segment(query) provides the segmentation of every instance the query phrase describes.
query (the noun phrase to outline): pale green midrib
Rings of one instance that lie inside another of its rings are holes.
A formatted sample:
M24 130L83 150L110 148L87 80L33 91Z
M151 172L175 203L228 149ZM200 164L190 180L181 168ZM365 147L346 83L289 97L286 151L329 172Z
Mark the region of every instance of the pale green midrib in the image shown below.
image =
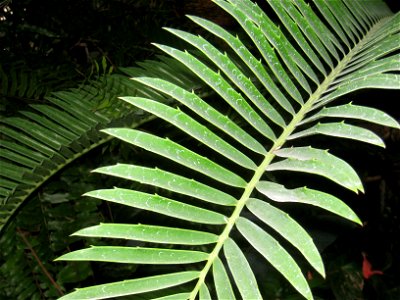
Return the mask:
M282 133L265 156L265 158L256 170L252 178L248 183L232 214L227 221L227 225L221 234L215 247L210 254L205 266L201 272L196 285L190 295L190 300L195 300L201 286L204 282L206 276L223 246L225 241L229 238L230 233L237 221L251 194L264 173L267 167L275 156L274 151L282 147L286 141L287 137L294 131L296 127L302 120L307 112L309 112L314 104L327 89L335 79L364 45L368 42L373 34L388 21L392 17L386 17L375 24L359 43L340 61L335 69L334 68L324 81L310 97L304 105L294 117L290 123Z

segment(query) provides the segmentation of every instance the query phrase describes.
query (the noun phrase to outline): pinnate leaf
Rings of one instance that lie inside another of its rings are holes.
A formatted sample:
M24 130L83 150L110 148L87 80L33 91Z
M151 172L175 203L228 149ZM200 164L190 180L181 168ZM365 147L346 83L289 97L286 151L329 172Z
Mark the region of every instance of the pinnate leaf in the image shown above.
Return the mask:
M241 187L245 186L245 182L242 178L230 171L222 167L210 160L176 143L166 138L162 138L137 130L122 128L105 129L103 131L122 140L145 149L152 152L168 158L176 162L220 181L229 185Z
M101 223L100 225L88 227L78 231L72 235L79 236L94 237L115 238L157 243L159 243L193 245L197 245L213 243L218 240L218 236L214 234L206 232L177 228L139 224L107 224Z
M303 275L299 267L294 260L282 246L273 238L261 228L245 218L240 217L236 224L237 228L242 235L248 240L250 244L268 260L274 268L278 270L293 286L297 290L307 299L312 299L311 291L306 280Z
M246 258L243 253L238 246L233 240L228 238L224 245L224 254L227 260L230 270L232 274L237 287L243 299L262 299L256 278Z
M181 250L161 249L152 248L130 247L102 246L93 246L90 248L74 251L66 254L56 259L57 260L72 260L79 261L77 260L90 261L99 261L119 263L151 264L177 264L192 263L207 260L209 254L198 251Z
M394 128L400 129L400 124L393 118L386 113L374 108L356 105L350 103L338 106L330 107L324 107L317 113L301 122L304 124L316 120L327 117L342 118L347 118L360 120L377 124Z
M327 178L346 188L358 193L358 191L364 191L361 181L357 174L351 166L344 161L331 154L326 150L317 149L310 147L295 147L293 148L285 148L274 151L276 152L273 153L279 157L288 158L281 161L273 163L267 167L267 171L283 170L304 172L313 174L317 174Z
M235 298L229 278L224 266L221 260L217 257L214 262L213 265L213 274L216 291L219 300L220 299L235 299Z
M337 198L329 194L304 187L293 189L287 189L282 185L277 183L266 181L260 181L255 188L270 199L277 202L292 202L308 204L316 206L329 211L361 225L361 222L357 216L347 205Z
M383 140L377 135L369 130L356 126L348 124L342 123L319 123L309 128L293 134L288 137L288 140L295 139L312 135L319 134L343 138L346 138L368 143L381 147L385 147Z
M61 300L91 299L105 299L118 297L128 295L133 295L153 291L155 291L166 288L179 285L194 280L199 276L199 272L195 271L184 271L175 273L153 276L111 283L103 284L79 289L58 299Z
M93 172L115 176L126 179L138 181L138 182L155 186L193 197L216 204L223 205L227 205L231 206L236 205L237 201L234 197L217 189L211 187L194 180L181 176L156 168L154 169L140 166L125 164L118 164L113 166L102 167L95 170Z
M88 196L104 200L129 206L151 211L173 217L194 222L198 222L208 224L224 224L226 221L226 217L221 214L208 210L200 208L157 195L152 195L137 191L118 188L113 189L97 190L84 194Z
M325 272L322 259L312 239L306 231L294 220L286 213L263 201L254 198L250 198L246 205L249 210L261 220L276 231L299 250L313 267L323 276L325 276Z

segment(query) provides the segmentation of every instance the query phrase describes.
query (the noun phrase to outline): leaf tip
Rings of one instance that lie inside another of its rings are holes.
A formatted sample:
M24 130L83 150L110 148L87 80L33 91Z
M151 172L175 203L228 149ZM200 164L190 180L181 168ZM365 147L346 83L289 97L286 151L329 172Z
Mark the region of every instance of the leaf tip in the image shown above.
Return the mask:
M67 254L61 255L61 256L54 259L53 261L62 261L66 260L65 257L70 253L65 253Z
M163 45L162 45L158 43L153 42L153 43L150 44L160 49L162 49Z
M92 197L96 198L97 192L98 191L91 191L87 192L81 195L84 197Z
M360 218L357 216L355 216L355 217L352 221L361 226L362 227L364 227L364 225Z
M361 183L359 187L357 187L357 192L356 192L358 195L358 191L362 193L363 195L365 192L364 188L362 184Z
M114 134L117 129L118 128L104 128L106 129L102 129L99 131L105 133L109 135L114 135Z
M99 167L101 168L97 168L90 171L90 173L102 173L102 169L105 167Z

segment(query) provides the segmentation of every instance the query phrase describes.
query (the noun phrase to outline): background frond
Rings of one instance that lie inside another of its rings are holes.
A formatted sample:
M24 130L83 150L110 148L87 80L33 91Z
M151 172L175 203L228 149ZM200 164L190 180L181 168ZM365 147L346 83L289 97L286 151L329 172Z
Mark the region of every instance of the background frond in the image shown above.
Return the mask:
M150 96L162 102L167 101L166 97L154 92L147 88L130 80L126 75L118 74L104 76L92 82L71 90L55 92L45 98L48 104L31 104L28 110L20 111L18 116L3 118L1 128L2 134L0 155L2 159L2 167L0 171L0 183L1 207L0 228L4 226L29 196L42 186L48 179L67 165L99 146L111 140L109 136L102 134L99 130L114 125L136 127L152 119L152 116L144 114L141 110L131 111L121 101L116 101L118 96L126 93L135 95ZM162 58L164 62L147 61L142 63L140 67L135 67L122 69L125 74L139 76L146 75L153 76L160 71L170 75L170 80L186 88L197 89L202 88L182 67L176 68L176 63L169 59Z

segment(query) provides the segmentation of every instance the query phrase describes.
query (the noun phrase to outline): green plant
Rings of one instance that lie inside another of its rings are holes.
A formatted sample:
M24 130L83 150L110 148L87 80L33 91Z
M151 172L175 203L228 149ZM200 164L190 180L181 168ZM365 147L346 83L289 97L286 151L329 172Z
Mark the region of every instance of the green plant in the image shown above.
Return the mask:
M83 199L75 199L67 189L62 193L52 188L59 182L63 186L69 186L77 193L82 193L99 186L90 184L80 175L80 182L88 188L80 190L70 181L64 181L66 167L88 173L89 167L82 162L82 157L102 152L104 162L110 157L114 138L102 134L99 129L109 126L139 126L155 118L141 111L128 110L123 103L114 101L118 95L132 94L155 97L162 101L169 101L162 95L158 95L142 85L129 80L126 73L132 76L154 76L160 71L173 74L178 82L188 84L187 88L198 88L198 80L194 78L175 61L164 57L137 63L139 67L119 69L117 74L108 75L114 71L110 63L129 63L125 54L137 60L151 55L146 49L144 38L148 35L144 29L149 28L153 34L155 26L141 27L140 22L154 21L164 23L166 18L161 15L174 11L171 6L165 11L163 0L157 7L158 14L154 16L155 6L151 4L152 14L142 14L149 1L134 1L128 4L143 20L130 14L125 23L132 25L131 18L144 36L132 34L134 42L124 39L124 43L131 48L121 47L118 37L127 35L112 25L114 32L98 29L102 35L86 40L87 35L83 31L74 32L73 28L83 28L75 21L60 27L59 13L51 8L51 3L24 1L7 8L7 20L0 23L4 54L0 60L0 140L0 249L7 249L0 254L0 299L52 299L62 294L73 281L76 286L93 278L86 278L92 271L89 264L66 263L51 265L53 259L68 250L74 249L78 237L67 237L70 233L80 228L104 221L102 208L94 202L88 203ZM93 10L105 12L104 16L110 18L117 10L104 10L96 3L86 1L92 9L84 10L85 22L97 26ZM40 11L42 5L52 11L50 19L30 19L35 15L34 10ZM126 24L119 22L113 23L108 20L104 24L115 24L132 33ZM67 10L83 5L66 2L62 7ZM76 85L81 76L85 76L85 82L74 89L65 90ZM99 54L114 53L112 57L99 59ZM87 50L87 56L80 60L80 50ZM118 4L111 7L127 12L127 7L120 8ZM114 49L107 48L101 41L109 43ZM117 270L129 270L133 268L123 266ZM72 128L67 124L68 120L76 125ZM118 151L123 158L126 151ZM106 214L113 209L106 206ZM80 19L76 11L72 15ZM63 8L62 17L66 15ZM101 52L93 51L94 47ZM97 270L96 276L102 273ZM119 48L116 54L115 47Z
M62 89L71 84L68 78L68 73L63 70L59 65L57 68L46 68L35 70L28 70L26 66L23 62L15 63L11 66L7 66L5 71L0 64L1 98L1 103L4 104L8 102L14 102L15 106L15 99L28 99L33 102L35 100L42 99L53 91Z
M202 57L162 45L158 47L188 67L225 101L202 100L198 95L164 79L137 77L136 81L177 100L180 104L178 108L140 97L122 97L124 101L155 115L180 129L213 151L189 143L185 146L143 131L125 128L109 128L105 133L171 160L172 173L158 168L124 164L99 168L96 172L135 181L158 188L160 195L119 188L98 190L85 194L92 197L162 214L175 220L173 226L138 224L103 224L78 231L75 235L82 236L136 240L146 245L139 247L95 246L64 255L59 260L82 260L161 265L185 264L184 271L160 272L154 275L79 289L61 299L99 299L162 291L148 297L160 299L196 299L233 299L240 295L245 299L258 299L264 296L241 246L248 242L307 299L312 299L311 290L298 264L288 251L293 252L292 246L282 246L270 227L301 252L305 259L324 277L325 273L321 258L310 236L297 222L284 212L286 206L278 203L293 202L317 206L357 223L361 222L352 210L332 194L305 187L294 187L279 174L301 172L322 176L351 191L363 191L362 182L349 164L324 149L312 148L314 134L352 139L384 147L382 140L371 131L351 124L351 119L365 120L390 127L400 128L395 120L379 110L350 103L331 105L357 89L370 88L399 89L399 69L398 39L400 14L393 15L382 1L330 1L316 0L310 5L301 0L285 1L268 1L273 11L264 11L248 0L214 0L217 4L235 18L252 42L248 45L216 24L197 17L189 17L196 23L221 39L229 53L224 53L203 38L179 30L167 29L202 52ZM176 170L175 163L184 169ZM319 189L327 182L321 181Z
M56 265L51 263L53 259L65 252L65 248L73 249L73 244L77 242L77 238L69 237L69 234L83 226L89 226L105 220L99 212L99 202L87 202L78 195L87 191L91 183L88 175L77 178L76 173L80 172L79 168L75 167L63 173L58 180L54 180L44 188L42 188L40 194L30 200L9 225L0 238L0 245L3 250L0 254L0 299L54 299L63 295L69 283L78 284L93 277L93 272L89 263L81 264L74 262L68 262ZM73 191L64 191L66 186L71 187ZM94 243L89 241L86 245Z
M103 134L98 130L114 124L122 124L132 127L138 126L154 118L139 111L133 111L126 109L122 103L116 102L117 96L126 93L132 93L143 96L151 95L161 101L167 101L164 96L156 93L143 85L132 82L126 75L114 74L103 76L77 88L53 93L46 97L46 102L38 104L32 104L25 110L18 111L18 115L1 119L0 159L2 158L0 172L0 233L26 202L40 188L55 174L93 149L109 141L113 138ZM137 76L141 75L154 76L154 65L167 74L183 69L172 60L162 57L160 61L150 60L140 63L141 67L121 68L128 76ZM174 79L190 88L196 88L200 85L183 70Z
M138 63L139 67L122 68L125 73L108 75L109 70L104 61L95 73L105 73L99 78L94 78L77 88L53 93L40 102L20 111L18 115L2 119L0 149L0 248L5 249L0 256L0 298L22 299L53 299L65 290L65 284L82 281L93 272L88 263L80 265L68 263L52 266L50 262L78 239L67 235L81 227L92 225L104 220L97 204L84 201L75 196L94 188L90 181L81 176L77 184L65 170L68 166L77 173L82 172L87 173L90 168L78 160L90 153L97 153L96 149L101 148L103 160L111 157L107 145L113 139L97 130L116 123L136 127L155 118L138 110L134 111L126 109L122 102L115 102L117 95L128 93L157 96L160 101L170 101L162 96L141 85L133 82L124 74L153 76L158 69L168 74L181 70L175 79L191 88L199 88L198 80L194 79L173 60L161 56L157 61L151 60ZM72 132L68 132L67 120L72 120L75 125ZM56 138L53 142L44 136ZM66 185L72 188L73 192L66 189ZM86 120L83 115L92 116ZM93 118L97 118L97 122L93 122ZM58 172L61 176L54 177Z

